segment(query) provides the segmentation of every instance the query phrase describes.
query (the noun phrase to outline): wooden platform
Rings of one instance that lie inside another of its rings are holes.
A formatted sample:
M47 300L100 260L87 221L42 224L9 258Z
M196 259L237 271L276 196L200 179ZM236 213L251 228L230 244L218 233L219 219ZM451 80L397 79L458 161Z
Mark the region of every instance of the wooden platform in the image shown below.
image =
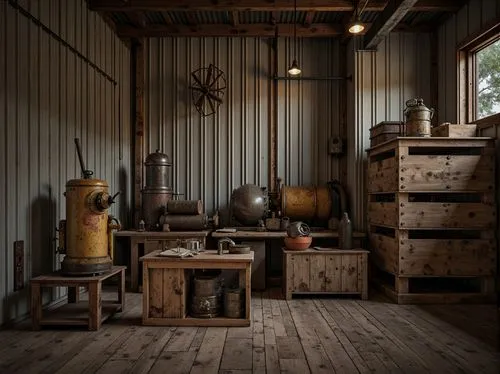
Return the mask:
M97 331L66 329L32 331L29 321L11 330L0 331L0 372L5 373L126 373L212 374L231 373L335 373L474 373L497 374L500 366L500 358L496 350L498 327L496 307L489 305L456 305L430 306L398 305L386 302L379 296L371 293L369 301L329 298L284 300L278 290L252 294L252 323L250 327L179 327L141 326L142 299L140 294L127 294L127 311L110 320Z

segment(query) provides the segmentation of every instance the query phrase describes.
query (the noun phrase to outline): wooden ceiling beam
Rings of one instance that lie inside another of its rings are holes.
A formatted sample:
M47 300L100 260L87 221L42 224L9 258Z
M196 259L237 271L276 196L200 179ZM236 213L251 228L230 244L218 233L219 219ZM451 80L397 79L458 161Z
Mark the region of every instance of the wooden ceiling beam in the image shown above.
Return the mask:
M136 11L138 12L131 12L127 13L127 15L134 25L138 27L142 28L146 27L147 22L146 19L144 12L140 11Z
M383 12L379 15L370 29L365 36L365 49L375 49L378 45L393 29L397 27L400 22L415 4L419 0L390 0Z
M294 33L294 24L276 24L275 26L267 24L239 24L238 26L214 24L196 25L154 25L150 24L145 28L138 28L127 25L117 26L117 34L121 37L131 38L132 37L169 37L173 36L204 37L234 37L238 36L259 37L275 37L277 32L278 36L288 37L292 37ZM332 37L340 35L344 32L341 24L313 24L308 27L297 25L297 37Z
M89 8L96 11L193 11L197 10L214 11L294 11L294 0L275 0L271 1L267 0L211 0L88 0ZM342 11L351 12L355 9L353 0L304 0L297 3L297 10L302 11ZM448 11L455 12L464 4L463 0L418 0L411 10L414 11ZM367 11L383 11L389 1L385 0L370 0L365 9Z

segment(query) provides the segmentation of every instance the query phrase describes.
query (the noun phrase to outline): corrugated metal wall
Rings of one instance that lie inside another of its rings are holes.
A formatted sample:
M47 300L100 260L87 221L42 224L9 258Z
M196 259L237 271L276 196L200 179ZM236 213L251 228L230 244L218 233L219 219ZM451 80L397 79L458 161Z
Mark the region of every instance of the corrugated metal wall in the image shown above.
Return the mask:
M348 74L353 74L354 81L348 84L348 145L348 183L351 199L352 214L356 227L360 229L366 227L366 211L365 207L367 197L365 185L366 155L365 149L369 148L369 129L382 121L404 121L403 112L406 100L417 97L423 98L425 103L430 103L431 97L431 80L430 34L402 33L391 33L384 42L380 44L376 52L360 50L356 52L357 40L353 39L349 44L350 56L348 53Z
M59 219L65 218L65 203L63 195L66 181L80 176L73 138L80 137L88 168L94 170L95 176L107 180L112 192L120 189L124 191L119 204L111 209L114 214L126 219L131 200L130 187L130 61L129 52L97 14L88 12L84 0L74 1L59 0L45 1L26 0L17 2L26 12L16 9L15 2L0 1L0 176L0 275L0 299L2 303L0 310L0 323L20 317L27 312L28 287L18 292L13 292L13 243L17 240L25 240L25 281L41 273L50 271L60 266L55 252L55 228ZM51 296L58 297L63 294L59 290ZM86 57L94 66L86 62Z
M457 78L457 45L468 36L479 31L484 25L500 16L500 0L470 0L457 14L452 16L444 25L439 28L438 49L438 79L439 83L438 90L438 109L437 113L439 123L444 122L456 123L458 107L457 100L458 95Z
M232 189L248 182L268 187L269 134L270 56L269 39L247 38L164 38L149 40L149 62L146 75L148 142L146 148L150 153L159 147L173 159L173 188L189 199L203 199L208 213L227 207ZM338 134L340 113L338 83L331 81L313 81L289 82L279 81L278 89L278 172L287 184L310 184L326 182L329 178L337 178L339 173L338 162L326 155L327 137ZM202 118L193 105L189 88L191 80L190 72L208 66L211 62L225 72L227 85L224 101L216 115ZM297 55L305 76L338 75L340 58L338 41L318 40L301 40L297 46ZM290 40L280 38L278 44L279 75L284 75L292 57Z

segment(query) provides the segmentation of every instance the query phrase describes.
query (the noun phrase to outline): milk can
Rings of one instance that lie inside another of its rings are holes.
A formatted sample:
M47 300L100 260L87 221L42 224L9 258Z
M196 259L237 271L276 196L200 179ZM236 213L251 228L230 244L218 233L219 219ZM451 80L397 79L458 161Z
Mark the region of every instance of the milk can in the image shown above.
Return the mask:
M422 99L411 99L406 102L406 107L404 113L406 120L406 136L425 137L431 137L431 120L434 113L434 109L430 109L425 106Z

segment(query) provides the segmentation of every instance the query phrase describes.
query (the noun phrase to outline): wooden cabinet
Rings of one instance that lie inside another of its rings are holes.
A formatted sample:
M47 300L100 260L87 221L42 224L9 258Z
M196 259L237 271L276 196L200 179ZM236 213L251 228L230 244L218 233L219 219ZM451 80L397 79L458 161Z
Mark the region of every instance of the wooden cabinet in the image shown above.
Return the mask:
M388 296L400 303L418 303L484 301L493 297L492 289L496 272L496 244L495 237L496 217L495 194L495 162L494 143L491 138L411 138L397 138L368 150L368 214L370 247L373 260L379 270L379 283Z
M218 255L217 251L209 250L192 257L180 258L164 257L158 256L158 250L140 258L143 263L143 316L142 320L144 325L191 326L249 326L251 319L251 269L254 258L253 252L246 254L228 254ZM238 287L245 290L244 313L242 318L217 317L213 318L194 318L189 316L190 302L192 296L190 290L190 280L193 269L227 269L239 271L239 283Z
M368 288L367 279L367 259L368 251L359 249L353 250L340 250L334 249L326 251L324 250L320 251L312 249L308 249L304 251L290 251L283 249L283 256L284 282L283 286L286 299L291 299L292 294L305 293L361 294L362 299L367 299L367 292Z

